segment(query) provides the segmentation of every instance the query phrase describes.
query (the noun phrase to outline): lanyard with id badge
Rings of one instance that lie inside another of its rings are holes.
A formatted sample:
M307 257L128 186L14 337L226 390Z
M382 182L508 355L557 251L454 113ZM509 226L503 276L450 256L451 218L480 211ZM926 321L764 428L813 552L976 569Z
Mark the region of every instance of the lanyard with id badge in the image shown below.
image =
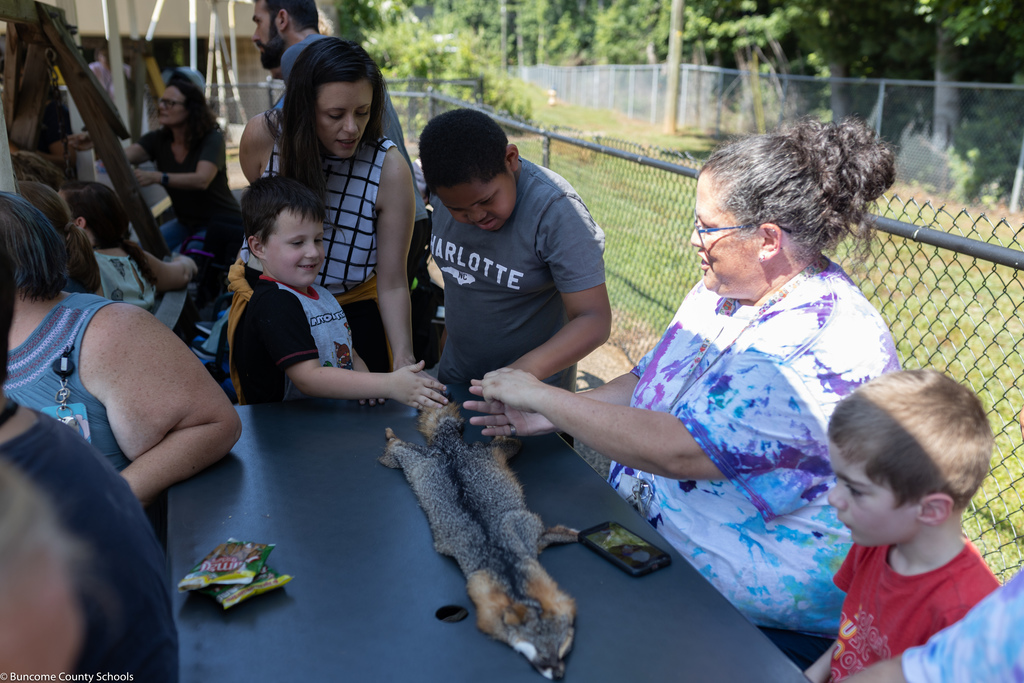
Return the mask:
M72 393L68 385L68 380L74 373L75 366L70 357L75 345L70 344L64 351L53 363L52 368L60 381L60 386L55 396L58 405L43 407L40 412L54 418L75 430L87 441L91 441L86 406L81 403L68 403Z

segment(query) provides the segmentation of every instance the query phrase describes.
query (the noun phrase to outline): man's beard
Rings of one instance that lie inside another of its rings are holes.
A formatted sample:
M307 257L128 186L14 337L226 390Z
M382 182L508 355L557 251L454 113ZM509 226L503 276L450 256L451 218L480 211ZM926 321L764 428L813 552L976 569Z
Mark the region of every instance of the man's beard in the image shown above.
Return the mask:
M263 68L268 70L280 67L281 58L286 48L284 40L281 36L273 23L270 26L270 36L266 44L257 40L257 47L261 49L260 58Z

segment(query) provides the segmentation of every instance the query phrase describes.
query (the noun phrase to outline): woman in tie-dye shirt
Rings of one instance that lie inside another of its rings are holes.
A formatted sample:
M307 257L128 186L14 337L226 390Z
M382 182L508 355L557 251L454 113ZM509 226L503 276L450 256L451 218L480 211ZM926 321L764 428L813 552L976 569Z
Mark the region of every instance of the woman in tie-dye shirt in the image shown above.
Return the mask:
M805 120L783 131L740 139L713 153L702 170L698 183L691 244L700 254L703 277L685 299L658 345L630 372L593 391L577 394L545 389L525 374L503 369L487 375L475 392L496 403L468 402L467 407L494 414L471 420L488 426L483 434L531 434L562 430L613 458L609 482L738 608L799 663L811 663L836 635L843 594L831 582L849 546L849 536L825 498L834 481L828 458L827 422L835 404L865 381L899 366L887 325L839 266L822 256L850 236L866 246L871 236L867 207L894 182L894 155L858 120L827 124Z

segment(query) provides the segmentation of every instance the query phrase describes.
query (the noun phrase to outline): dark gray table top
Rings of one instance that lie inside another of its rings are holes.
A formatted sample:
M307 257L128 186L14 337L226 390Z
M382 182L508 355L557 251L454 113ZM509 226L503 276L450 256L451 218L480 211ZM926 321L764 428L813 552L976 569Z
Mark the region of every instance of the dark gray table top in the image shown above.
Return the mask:
M278 544L268 560L271 567L296 577L286 586L225 611L208 596L187 593L174 596L174 611L179 631L182 683L261 681L543 681L525 658L476 630L475 613L456 562L434 551L428 523L402 473L378 464L388 426L406 441L424 442L414 428L415 411L394 402L370 409L351 401L310 400L239 407L244 429L240 441L222 462L169 491L168 560L174 585L198 560L229 537ZM632 578L581 545L553 546L540 555L543 566L577 604L576 638L567 662L565 681L805 681L801 673L556 435L525 438L522 451L511 463L524 487L528 505L549 525L562 524L581 529L614 519L673 555L673 565L643 577ZM454 624L438 620L436 611L451 604L468 608L471 617ZM466 424L467 441L480 440L479 429Z

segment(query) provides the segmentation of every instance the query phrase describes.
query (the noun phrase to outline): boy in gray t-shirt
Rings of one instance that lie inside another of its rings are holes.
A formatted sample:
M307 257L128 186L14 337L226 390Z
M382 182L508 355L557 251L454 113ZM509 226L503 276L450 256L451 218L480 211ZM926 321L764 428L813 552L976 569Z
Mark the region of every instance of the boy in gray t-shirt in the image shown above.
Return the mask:
M492 118L476 110L458 109L433 118L422 131L418 148L434 211L430 251L444 276L447 337L439 366L439 380L445 383L466 383L502 366L522 369L551 384L575 390L575 363L608 339L611 321L603 264L604 235L573 188L561 176L520 158L516 147Z

